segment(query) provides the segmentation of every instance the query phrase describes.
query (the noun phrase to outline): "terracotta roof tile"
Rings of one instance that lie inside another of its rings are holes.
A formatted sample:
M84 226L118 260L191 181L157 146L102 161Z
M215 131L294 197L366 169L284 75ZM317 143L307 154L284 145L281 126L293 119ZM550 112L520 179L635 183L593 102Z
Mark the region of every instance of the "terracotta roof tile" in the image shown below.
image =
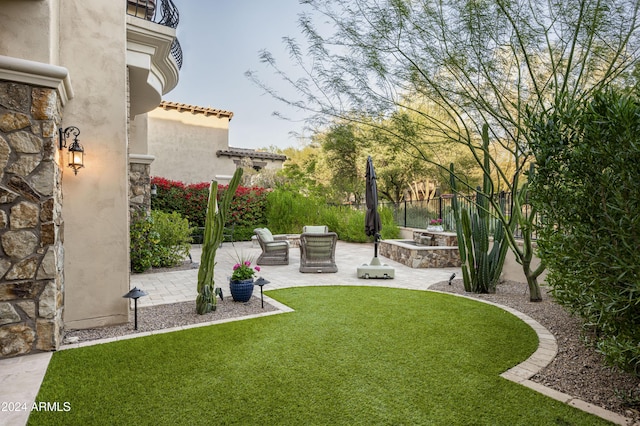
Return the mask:
M258 151L251 149L229 147L229 150L219 150L215 153L218 157L222 156L235 157L247 157L261 159L265 159L285 161L288 158L284 155L278 154L268 152Z
M168 110L176 110L179 112L188 111L194 114L202 114L206 116L215 116L219 118L224 117L229 118L230 121L233 116L233 112L229 111L198 106L181 103L165 101L162 101L158 107Z

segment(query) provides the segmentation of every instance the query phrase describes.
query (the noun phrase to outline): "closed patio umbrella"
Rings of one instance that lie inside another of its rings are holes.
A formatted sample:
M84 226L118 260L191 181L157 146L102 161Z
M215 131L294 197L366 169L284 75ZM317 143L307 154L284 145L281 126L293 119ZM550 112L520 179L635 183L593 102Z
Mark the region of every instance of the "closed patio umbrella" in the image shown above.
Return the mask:
M382 228L379 214L377 209L378 203L376 176L371 156L369 156L367 160L366 177L366 189L365 193L366 197L366 206L367 208L365 218L365 232L367 236L374 236L374 257L371 263L373 265L379 265L380 263L377 257L378 253L378 242L380 238L380 232Z

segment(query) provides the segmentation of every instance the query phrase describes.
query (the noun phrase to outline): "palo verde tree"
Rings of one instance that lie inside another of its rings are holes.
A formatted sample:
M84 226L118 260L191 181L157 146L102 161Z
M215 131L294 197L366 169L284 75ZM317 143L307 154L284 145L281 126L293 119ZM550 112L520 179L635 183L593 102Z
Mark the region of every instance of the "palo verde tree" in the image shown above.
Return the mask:
M524 114L526 108L535 113L546 110L557 97L576 98L587 96L593 89L610 84L630 73L638 53L638 35L636 31L639 3L634 0L582 0L555 2L543 0L453 0L445 2L430 0L303 0L312 9L298 20L308 42L304 47L291 37L285 39L291 58L303 75L293 76L283 71L269 52L263 52L261 59L299 92L299 99L292 100L284 97L250 71L247 75L273 96L296 107L306 109L317 119L337 117L371 123L370 117L392 117L395 112L409 111L422 116L422 126L468 148L485 175L491 172L484 169L481 129L487 123L492 146L507 154L509 166L506 170L493 154L490 159L493 175L486 196L506 230L516 223L525 234L532 231L532 216L521 214L526 197L520 192L531 158ZM521 263L529 286L531 300L541 300L537 279L544 266L534 269L526 259L532 250L530 233L521 246L510 233L507 238L517 261ZM408 140L403 148L426 161L432 161L422 142ZM500 213L496 192L502 189L512 192L509 216ZM419 98L447 116L446 120L415 107L412 100ZM314 23L328 21L334 33L324 35Z
M365 187L363 175L357 166L361 155L361 138L359 134L359 130L355 124L349 122L333 124L327 131L317 137L320 141L328 169L331 171L330 190L337 195L336 201L353 200L357 205L363 200Z

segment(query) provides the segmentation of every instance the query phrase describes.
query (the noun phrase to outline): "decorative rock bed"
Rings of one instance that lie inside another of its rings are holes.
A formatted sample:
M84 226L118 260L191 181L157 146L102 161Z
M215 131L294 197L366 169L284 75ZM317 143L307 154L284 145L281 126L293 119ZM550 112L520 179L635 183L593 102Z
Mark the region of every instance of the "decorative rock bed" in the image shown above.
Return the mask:
M457 237L455 233L441 232L414 231L413 240L385 240L379 242L379 254L390 259L403 264L412 268L434 268L459 267L461 264L457 243Z

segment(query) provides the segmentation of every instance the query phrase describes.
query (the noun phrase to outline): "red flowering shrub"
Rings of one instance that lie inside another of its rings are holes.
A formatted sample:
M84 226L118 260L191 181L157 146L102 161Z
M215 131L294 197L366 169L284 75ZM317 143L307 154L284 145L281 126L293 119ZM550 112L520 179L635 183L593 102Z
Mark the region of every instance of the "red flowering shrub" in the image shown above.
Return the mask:
M191 227L204 227L209 189L209 183L185 184L179 181L173 181L159 177L152 177L151 184L156 185L157 195L152 198L152 209L170 212L176 211L189 220ZM266 189L257 187L248 188L239 186L232 202L227 227L234 226L234 239L239 240L249 239L253 232L253 228L266 225L266 217L267 193ZM227 189L228 185L218 185L218 196L222 195Z

